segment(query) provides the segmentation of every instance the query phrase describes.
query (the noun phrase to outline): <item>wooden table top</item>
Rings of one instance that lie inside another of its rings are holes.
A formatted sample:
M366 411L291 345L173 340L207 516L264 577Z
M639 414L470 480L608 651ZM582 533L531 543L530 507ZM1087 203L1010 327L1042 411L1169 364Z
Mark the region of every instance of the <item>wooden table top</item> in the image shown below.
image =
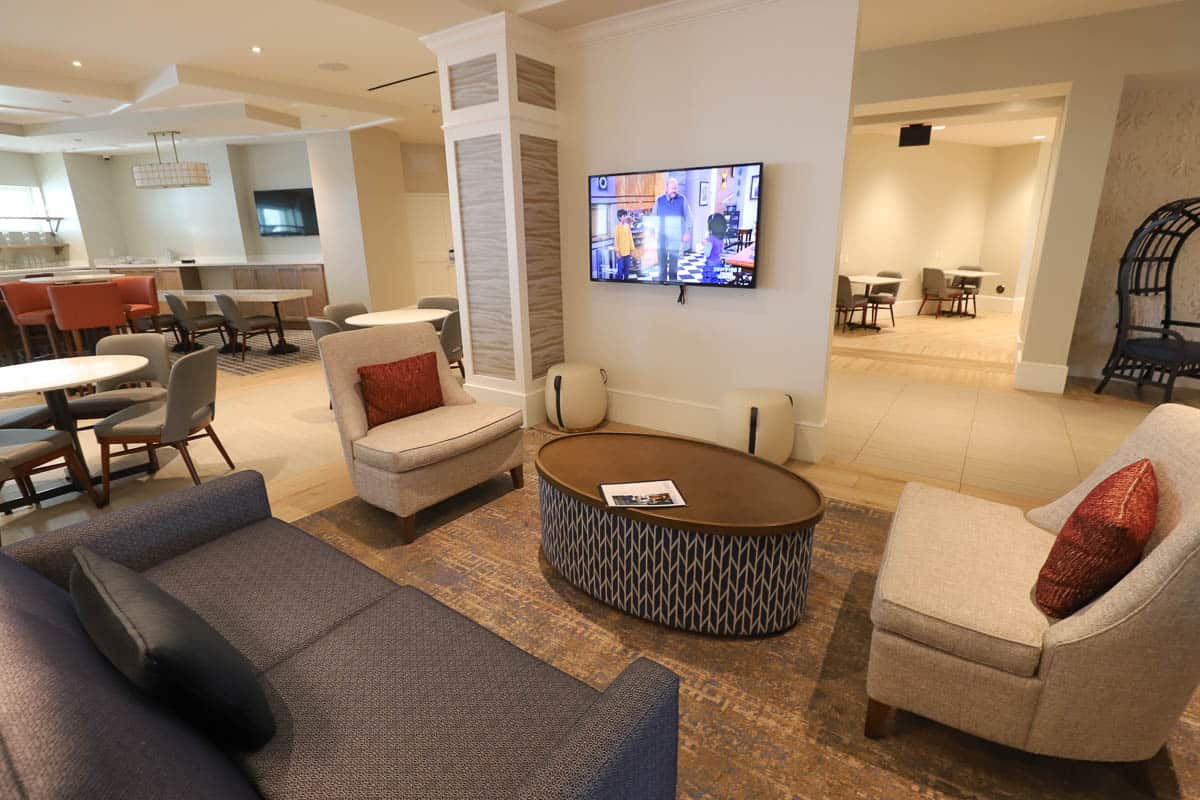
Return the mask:
M819 490L807 480L780 466L735 450L703 441L651 434L595 432L559 437L540 447L535 464L540 477L583 501L612 513L655 524L734 536L772 535L814 526L824 515L825 501ZM609 507L601 496L600 483L620 483L672 479L688 505L662 508Z

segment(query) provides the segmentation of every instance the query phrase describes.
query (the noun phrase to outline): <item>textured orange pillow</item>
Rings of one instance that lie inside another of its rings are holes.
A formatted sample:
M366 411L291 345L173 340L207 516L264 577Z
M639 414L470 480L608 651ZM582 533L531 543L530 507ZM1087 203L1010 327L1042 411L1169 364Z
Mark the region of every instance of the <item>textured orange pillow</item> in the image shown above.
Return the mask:
M1137 564L1156 523L1158 492L1156 475L1150 460L1142 459L1116 472L1097 485L1085 498L1066 521L1040 571L1035 590L1036 604L1049 616L1059 618L1068 616L1102 594L1118 582Z
M361 381L369 428L391 421L442 406L443 400L435 352L430 352L393 362L358 367L358 373Z

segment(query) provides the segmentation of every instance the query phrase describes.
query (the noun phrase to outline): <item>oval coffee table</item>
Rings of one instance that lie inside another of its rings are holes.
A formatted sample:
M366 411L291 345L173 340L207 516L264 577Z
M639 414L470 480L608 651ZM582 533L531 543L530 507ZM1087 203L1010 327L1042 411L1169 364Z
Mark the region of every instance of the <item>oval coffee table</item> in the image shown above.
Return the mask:
M548 561L565 579L593 597L630 614L681 629L711 634L743 636L782 632L797 623L805 607L815 525L824 516L824 497L810 482L784 468L738 451L705 442L650 434L601 432L559 437L544 444L537 455L543 551ZM673 479L688 506L655 509L606 506L598 484Z

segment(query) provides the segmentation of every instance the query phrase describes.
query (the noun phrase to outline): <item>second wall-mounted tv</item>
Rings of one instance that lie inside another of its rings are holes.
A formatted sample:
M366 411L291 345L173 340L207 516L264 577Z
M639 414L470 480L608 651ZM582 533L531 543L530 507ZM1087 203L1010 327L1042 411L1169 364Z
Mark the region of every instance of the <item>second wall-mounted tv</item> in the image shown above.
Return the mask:
M592 281L693 285L754 288L759 267L755 256L759 230L762 162L589 176L590 228L590 273Z
M254 196L260 236L266 237L291 236L314 236L319 234L313 188L305 188L274 190L255 190Z

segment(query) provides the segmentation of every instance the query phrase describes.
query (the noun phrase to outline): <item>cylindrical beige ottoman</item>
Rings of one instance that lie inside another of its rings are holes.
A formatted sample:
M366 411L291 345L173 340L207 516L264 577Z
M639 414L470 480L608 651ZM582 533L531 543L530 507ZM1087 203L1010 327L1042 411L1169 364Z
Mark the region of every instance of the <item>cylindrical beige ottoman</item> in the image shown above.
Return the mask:
M794 426L792 398L784 392L770 389L741 389L728 392L721 399L718 440L723 445L744 451L781 465L790 457L793 448Z
M548 370L545 388L545 398L546 410L549 421L558 428L570 432L586 431L595 428L604 420L607 409L607 373L601 368L591 364L575 362L567 362L554 365Z

